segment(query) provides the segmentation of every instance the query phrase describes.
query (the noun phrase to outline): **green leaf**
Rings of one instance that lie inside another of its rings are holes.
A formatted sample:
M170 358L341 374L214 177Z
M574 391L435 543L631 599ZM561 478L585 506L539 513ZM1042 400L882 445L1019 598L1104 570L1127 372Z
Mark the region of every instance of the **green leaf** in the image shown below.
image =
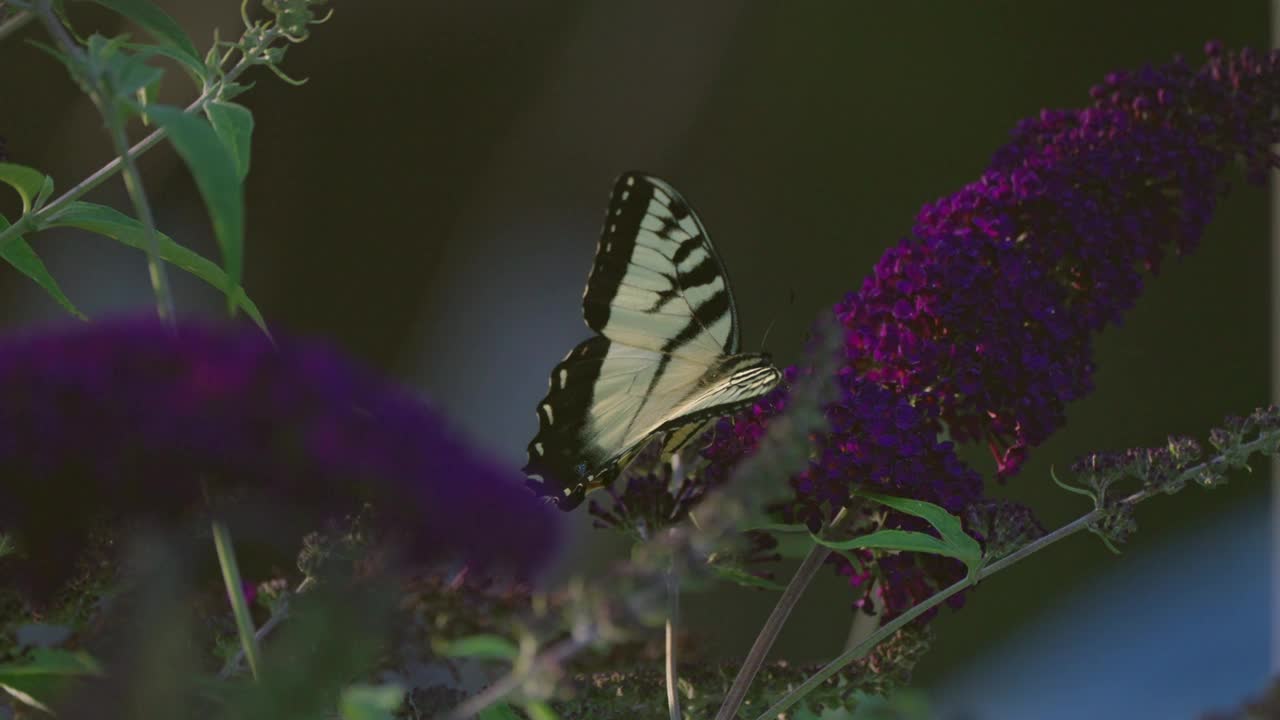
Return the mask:
M61 306L74 317L83 320L87 319L63 292L58 284L34 250L22 236L18 235L7 242L0 251L0 257L9 264L32 280L43 289ZM10 224L6 218L0 215L0 231L10 228Z
M91 0L95 3L112 10L139 25L170 51L186 58L181 62L203 66L194 45L177 22L148 0Z
M819 544L837 550L874 549L920 552L958 557L957 552L941 540L926 533L893 529L885 529L845 540L835 541L814 536L814 541Z
M0 687L20 702L47 712L51 712L46 703L73 679L77 677L101 674L101 669L96 661L86 653L57 649L38 648L31 651L29 660L21 662L0 664Z
M343 689L340 699L339 707L342 720L394 720L394 714L404 702L405 690L402 686L391 684L378 686L358 684Z
M924 519L937 530L946 544L957 552L957 557L974 571L981 563L982 550L979 543L964 531L961 520L941 507L924 501L868 492L859 492L860 495L896 510Z
M524 710L531 720L560 720L560 717L546 702L538 700L531 700L524 703Z
M485 659L494 659L513 660L519 656L519 650L516 645L502 636L490 634L478 634L459 639L455 641L447 643L439 650L439 654L449 657L467 657Z
M0 162L0 181L14 188L22 199L24 214L32 211L36 198L43 195L42 191L48 181L51 193L52 181L39 171L29 167L13 163Z
M145 251L147 242L146 229L140 222L109 207L81 201L73 203L47 223L52 227L74 227L112 238L125 245ZM167 236L156 231L160 258L194 275L227 294L230 300L235 303L265 332L269 333L258 308L240 287L231 285L225 273L214 263L177 243Z
M744 528L743 532L756 531L787 534L788 533L798 533L807 534L809 531L808 526L802 523L789 524L775 523L763 523Z
M104 60L112 81L110 86L116 95L116 100L134 100L144 89L157 87L164 75L164 69L148 64L151 52L133 53L120 51Z
M162 46L145 45L136 43L125 43L124 48L139 52L145 51L153 55L160 55L179 62L182 68L199 88L203 89L207 77L205 67L202 62L193 62L191 57L170 48Z
M774 581L754 575L739 567L731 565L713 564L712 569L720 578L739 585L777 591L785 590L785 586Z
M215 131L235 159L239 176L242 182L249 173L251 140L254 124L252 112L245 107L236 103L221 101L212 101L206 105L205 110Z
M50 176L45 176L43 183L33 202L34 208L39 209L43 207L53 193L55 188L53 180Z
M524 720L508 704L497 704L480 711L477 716L477 720Z
M154 105L148 111L150 116L160 126L168 131L170 140L191 171L210 214L216 236L223 256L223 266L227 274L230 286L238 286L241 281L243 260L244 204L243 190L235 159L208 122L199 117L170 106Z

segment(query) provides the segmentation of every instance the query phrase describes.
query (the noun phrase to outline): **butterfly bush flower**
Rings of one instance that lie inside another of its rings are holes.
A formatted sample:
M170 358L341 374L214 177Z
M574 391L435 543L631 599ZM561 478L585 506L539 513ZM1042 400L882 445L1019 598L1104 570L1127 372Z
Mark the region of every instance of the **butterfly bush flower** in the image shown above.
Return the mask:
M417 562L453 559L529 573L544 563L556 545L558 524L553 511L523 489L520 477L486 460L448 429L440 414L410 394L319 344L281 339L276 346L255 328L183 322L171 330L153 319L104 322L0 339L0 530L21 536L41 565L0 562L0 572L34 573L56 580L64 576L91 523L99 518L122 522L162 520L215 499L251 494L265 498L280 510L329 517L352 513L366 500Z
M1064 406L1092 390L1094 336L1133 305L1142 290L1145 273L1155 274L1170 251L1181 255L1194 249L1227 183L1223 171L1233 160L1242 163L1249 181L1260 184L1277 162L1269 147L1280 139L1275 116L1280 93L1280 54L1228 53L1210 42L1205 65L1195 70L1181 60L1131 73L1113 73L1091 91L1092 104L1081 110L1046 111L1020 123L979 180L921 209L912 234L884 254L860 289L837 303L833 311L845 330L845 363L839 374L844 398L826 409L832 429L816 441L810 468L791 479L797 499L785 512L815 527L857 487L926 500L958 513L984 501L980 480L939 436L990 447L1001 481L1017 473L1029 452L1065 423ZM898 614L962 573L957 562L899 553L858 569L839 556L832 560L863 589L877 581L885 618ZM723 421L708 451L710 481L723 480L736 460L753 449L769 419L786 405L786 391L780 389L731 421ZM917 528L913 520L889 514L881 526ZM1014 512L1023 529L1034 522Z

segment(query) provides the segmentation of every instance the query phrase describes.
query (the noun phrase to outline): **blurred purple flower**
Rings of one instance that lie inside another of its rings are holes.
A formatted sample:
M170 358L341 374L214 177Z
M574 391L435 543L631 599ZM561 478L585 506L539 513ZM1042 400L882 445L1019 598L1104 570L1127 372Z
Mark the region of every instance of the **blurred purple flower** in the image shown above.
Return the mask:
M91 522L98 517L123 521L160 521L214 500L248 494L266 498L280 513L297 511L318 518L354 513L364 500L373 503L378 521L405 543L411 561L454 559L529 573L547 561L559 540L556 513L524 490L520 476L486 460L450 430L440 415L413 395L316 343L281 340L276 347L255 328L184 322L172 331L152 319L101 322L0 339L0 530L20 535L32 550L30 562L0 564L0 570L64 578Z
M927 500L956 513L983 501L981 480L955 456L952 444L938 439L944 428L959 442L980 442L991 448L1000 480L1018 473L1028 452L1064 424L1064 405L1092 390L1093 338L1106 324L1118 322L1142 291L1143 271L1157 272L1169 248L1180 254L1194 249L1226 184L1222 171L1234 158L1243 162L1250 182L1261 183L1277 162L1269 147L1280 139L1275 116L1280 93L1280 54L1226 53L1211 42L1206 65L1195 71L1181 61L1132 73L1114 73L1091 91L1092 105L1082 110L1046 111L1021 123L978 181L921 209L911 237L885 253L859 291L849 294L833 308L846 333L846 363L839 376L844 398L826 409L832 430L815 440L815 458L806 471L792 478L797 500L787 513L815 527L857 487ZM854 569L841 557L833 560L856 586L876 582L888 618L963 574L957 562L909 554L880 557L872 569ZM731 421L723 421L708 451L710 480L723 481L738 458L753 450L769 419L786 405L786 389L780 389ZM924 530L915 519L890 514L886 525ZM1021 518L1020 528L1035 528L1033 519Z

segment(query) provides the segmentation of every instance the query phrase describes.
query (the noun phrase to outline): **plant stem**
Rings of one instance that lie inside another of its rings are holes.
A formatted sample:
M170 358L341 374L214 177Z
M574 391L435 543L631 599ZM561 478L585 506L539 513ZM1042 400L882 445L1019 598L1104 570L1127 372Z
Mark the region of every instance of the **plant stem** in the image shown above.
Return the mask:
M676 632L679 622L680 598L680 585L678 576L673 568L668 570L666 577L668 608L665 630L665 677L670 720L682 720L678 686L678 662Z
M535 657L523 671L514 671L503 677L480 693L469 698L443 717L442 720L470 720L482 710L492 705L520 687L528 676L541 666L558 667L589 644L589 639L571 637L561 641L544 652Z
M800 700L812 690L852 662L863 657L879 643L921 615L971 585L994 574L1059 541L1089 527L1096 520L1101 518L1106 509L1097 508L1048 534L1029 542L1013 552L983 567L972 579L966 578L947 587L890 621L852 648L843 653L786 695L758 717L757 720L772 720ZM1177 479L1181 482L1190 482L1209 469L1232 466L1231 461L1226 455L1219 455L1181 471ZM1246 457L1257 451L1267 451L1276 445L1275 433L1264 433L1255 440L1240 445L1234 452L1239 456ZM1157 491L1142 489L1118 501L1122 505L1132 506L1149 498Z
M124 168L124 157L133 160L162 141L168 135L163 128L158 128L131 147L125 153L114 158L85 179L37 211L22 216L8 228L0 232L0 252L12 241L30 230L38 230L46 223L55 219L57 215L70 205ZM245 56L223 75L222 79L204 90L201 95L183 110L188 113L199 112L218 95L223 85L233 81L253 64L249 57Z
M970 586L972 582L967 578L956 582L931 596L879 628L866 638L833 660L781 699L759 716L756 720L772 720L801 699L812 690L852 662L863 657L878 644L918 617ZM1054 531L1023 546L1016 551L984 568L977 575L975 580L981 580L1056 542L1087 528L1091 522L1103 514L1101 509L1095 510ZM1140 491L1123 502L1136 502L1144 498L1145 494Z
M731 720L736 716L755 677L765 660L784 624L808 585L816 575L831 552L829 547L814 543L776 604L757 636L717 713L716 720ZM828 527L835 528L842 524L849 516L847 509L843 508Z
M124 173L124 183L139 219L145 229L147 240L145 246L148 263L148 270L159 317L171 325L175 320L175 310L165 268L159 257L159 243L156 233L154 216L135 162L131 155L120 109L112 88L95 75L82 78L91 89L90 95L104 118L117 157L121 160ZM48 32L67 55L83 68L88 67L84 52L72 39L53 12L51 1L47 0L40 5L38 13Z
M28 11L19 11L0 24L0 41L2 41L19 30L34 19L34 15Z
M229 531L223 523L215 521L212 525L213 536L216 550L228 595L232 608L241 644L254 679L259 681L261 664L258 643L253 624L244 595L241 578L236 561Z
M155 298L159 317L171 326L175 322L176 312L165 266L160 257L160 251L154 216L134 159L130 154L126 136L119 114L111 104L104 103L101 107L107 122L117 156L123 161L123 179L139 220L143 225L146 235L145 249L149 276Z
M260 646L262 640L284 621L288 619L290 612L290 599L285 599L262 627L258 628L254 635L255 639ZM219 674L219 678L228 679L236 672L247 655L243 646L236 654L225 663ZM295 596L307 590L313 583L313 578L307 578L292 592Z

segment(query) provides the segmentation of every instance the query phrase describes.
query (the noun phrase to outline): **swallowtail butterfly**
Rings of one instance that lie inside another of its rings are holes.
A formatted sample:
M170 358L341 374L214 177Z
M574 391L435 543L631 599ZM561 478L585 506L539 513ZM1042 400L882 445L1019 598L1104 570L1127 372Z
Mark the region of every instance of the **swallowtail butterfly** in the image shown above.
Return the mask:
M552 497L562 510L575 508L588 490L608 484L656 434L665 434L667 452L677 449L710 421L747 405L779 384L782 375L765 354L739 353L740 335L736 308L724 267L696 213L673 187L657 178L630 171L617 179L583 300L585 322L597 334L578 345L552 370L548 394L538 405L539 430L529 446L525 471L535 492Z

